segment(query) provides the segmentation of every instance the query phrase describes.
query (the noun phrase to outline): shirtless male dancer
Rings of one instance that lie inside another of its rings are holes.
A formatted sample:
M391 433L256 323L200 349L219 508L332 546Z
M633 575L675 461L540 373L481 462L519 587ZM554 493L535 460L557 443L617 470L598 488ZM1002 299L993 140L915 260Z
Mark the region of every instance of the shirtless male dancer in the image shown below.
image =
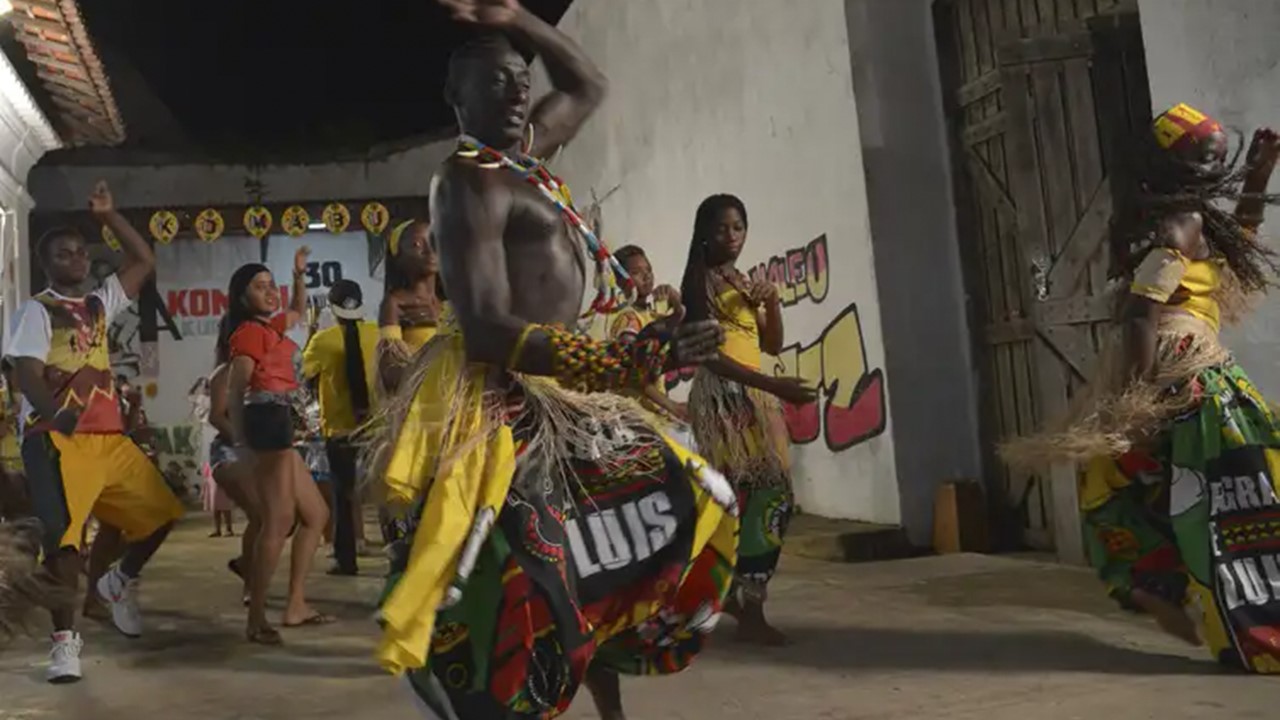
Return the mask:
M614 310L631 285L573 207L567 192L535 159L549 156L574 137L605 96L605 78L570 39L511 0L439 0L456 18L493 30L453 53L445 91L462 130L458 151L437 170L431 190L432 233L452 314L404 376L387 424L386 466L373 469L397 500L421 500L410 551L394 573L380 613L384 635L378 659L391 672L405 672L430 718L552 717L564 711L585 683L605 720L623 719L618 674L677 673L697 655L724 603L736 550L737 523L729 484L700 459L668 439L627 392L649 385L668 370L714 359L724 333L715 321L681 323L683 313L643 328L635 337L601 342L576 332L591 269L599 282L593 312ZM531 107L531 71L510 40L526 43L544 62L553 88ZM631 523L632 539L620 535L623 521Z

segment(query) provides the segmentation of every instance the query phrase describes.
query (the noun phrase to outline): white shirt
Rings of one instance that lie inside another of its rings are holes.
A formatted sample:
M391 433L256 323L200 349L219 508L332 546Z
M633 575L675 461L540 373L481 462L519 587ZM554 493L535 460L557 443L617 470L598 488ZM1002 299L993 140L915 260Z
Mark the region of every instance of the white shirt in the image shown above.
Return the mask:
M14 314L14 328L4 355L10 358L32 358L45 362L51 347L52 332L50 316L46 307L37 298L44 295L69 304L84 303L90 297L97 297L104 307L105 321L108 324L131 303L117 275L113 273L104 280L101 287L83 298L72 298L59 294L50 288L23 302ZM22 414L24 419L34 412L33 408L24 396Z

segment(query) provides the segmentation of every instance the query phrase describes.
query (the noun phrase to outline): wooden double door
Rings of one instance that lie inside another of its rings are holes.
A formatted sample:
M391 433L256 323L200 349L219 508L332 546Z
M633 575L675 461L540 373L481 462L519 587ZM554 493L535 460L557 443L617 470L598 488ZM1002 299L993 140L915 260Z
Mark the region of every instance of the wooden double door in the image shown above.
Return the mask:
M983 435L987 453L988 486L1016 542L1038 549L1054 550L1067 561L1083 558L1076 500L1076 467L1060 466L1029 473L1010 470L993 452L997 442L1035 431L1045 419L1063 411L1070 397L1086 383L1109 321L1107 235L1113 204L1111 177L1118 156L1151 118L1150 96L1135 0L936 0L935 17L956 180L959 229L981 377Z

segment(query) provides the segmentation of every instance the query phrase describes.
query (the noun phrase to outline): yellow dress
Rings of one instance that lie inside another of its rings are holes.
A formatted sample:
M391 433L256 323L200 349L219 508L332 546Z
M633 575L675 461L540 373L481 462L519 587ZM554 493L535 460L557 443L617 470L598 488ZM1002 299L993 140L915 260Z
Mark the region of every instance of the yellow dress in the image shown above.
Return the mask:
M767 586L776 570L789 520L794 508L790 472L789 439L780 402L776 397L723 377L704 367L696 372L687 404L696 445L712 465L725 474L736 489L741 510L737 588L741 598L764 602ZM726 332L721 355L750 370L760 372L763 364L755 306L738 289L729 287L713 299L712 310Z
M438 331L438 327L433 325L415 326L403 328L402 336L411 353L415 353L420 349L428 342L435 337Z
M1260 673L1280 673L1280 606L1267 592L1262 570L1274 563L1274 537L1270 528L1280 493L1280 422L1242 369L1219 343L1220 299L1228 270L1221 259L1193 260L1170 248L1151 248L1135 271L1129 294L1164 305L1156 332L1156 356L1152 376L1137 383L1130 378L1122 337L1111 340L1100 369L1060 430L1011 444L1017 452L1004 452L1005 458L1081 463L1079 498L1086 552L1111 596L1123 605L1133 606L1136 589L1182 608L1193 618L1211 655L1222 663Z

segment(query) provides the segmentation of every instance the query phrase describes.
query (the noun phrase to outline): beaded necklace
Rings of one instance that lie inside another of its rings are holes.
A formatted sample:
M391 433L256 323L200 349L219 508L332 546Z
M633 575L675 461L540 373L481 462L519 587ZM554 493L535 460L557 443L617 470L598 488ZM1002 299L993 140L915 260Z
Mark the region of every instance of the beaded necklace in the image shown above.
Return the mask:
M596 295L584 318L597 314L609 314L629 304L635 292L634 282L622 266L587 224L575 206L567 186L538 160L522 153L514 157L485 145L471 136L463 135L459 140L457 156L476 159L480 167L487 169L503 168L511 171L539 190L546 199L555 205L567 223L576 230L585 243L588 253L596 265L595 280Z

